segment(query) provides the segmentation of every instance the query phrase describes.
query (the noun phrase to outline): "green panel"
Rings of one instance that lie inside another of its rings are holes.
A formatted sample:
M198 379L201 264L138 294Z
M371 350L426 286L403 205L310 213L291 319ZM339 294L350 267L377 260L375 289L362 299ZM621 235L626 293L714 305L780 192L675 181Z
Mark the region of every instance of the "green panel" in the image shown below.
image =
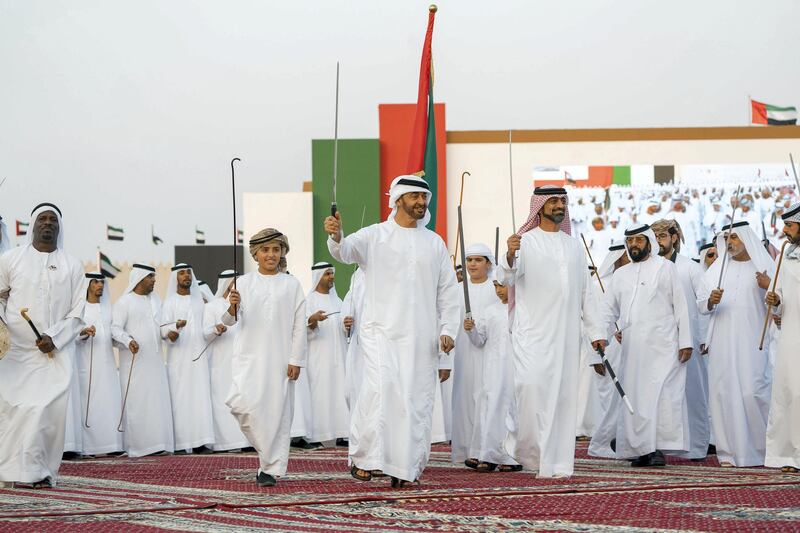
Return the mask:
M380 214L380 159L378 139L339 139L338 144L337 202L344 224L345 234L353 233L360 228L362 213L364 213L364 226L378 222ZM324 218L329 215L332 198L333 168L333 147L334 143L332 139L312 140L312 178L314 229L314 261L331 261L337 268L336 282L339 295L343 298L348 289L354 266L344 266L332 260L326 244L327 236L323 228Z
M631 170L630 166L615 166L613 170L613 184L622 185L631 185Z

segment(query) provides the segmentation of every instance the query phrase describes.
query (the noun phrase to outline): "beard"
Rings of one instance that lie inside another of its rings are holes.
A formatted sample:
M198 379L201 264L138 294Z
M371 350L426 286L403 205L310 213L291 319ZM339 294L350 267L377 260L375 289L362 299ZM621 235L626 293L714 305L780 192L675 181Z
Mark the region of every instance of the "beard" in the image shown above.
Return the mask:
M416 205L407 205L403 204L402 208L405 213L410 217L416 220L420 220L424 218L426 211L426 206L422 209L421 213L417 212Z
M649 256L651 250L651 246L649 241L646 246L642 249L632 248L628 250L630 257L633 262L641 262Z
M542 213L542 216L547 219L556 224L561 224L565 217L565 212L554 213L550 214L546 213Z
M672 247L667 248L663 246L659 245L659 255L663 257L667 257L671 255L673 251Z

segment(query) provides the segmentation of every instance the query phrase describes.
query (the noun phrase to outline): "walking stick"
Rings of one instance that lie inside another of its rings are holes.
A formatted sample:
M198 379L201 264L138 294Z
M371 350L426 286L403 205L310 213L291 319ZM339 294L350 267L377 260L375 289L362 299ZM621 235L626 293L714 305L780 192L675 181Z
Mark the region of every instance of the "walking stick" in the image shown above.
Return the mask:
M335 217L338 208L337 203L337 181L338 159L338 118L339 96L339 63L337 60L336 69L335 104L334 142L333 183L333 190L331 206L331 216Z
M780 250L780 255L777 266L775 275L772 281L772 289L770 292L775 292L776 286L782 263L785 248L789 241L784 241ZM766 333L771 315L772 306L768 304L767 307L767 311L759 345L759 350L763 350Z
M42 341L42 337L38 330L30 318L28 314L29 308L22 308L20 311L21 316L27 321L38 341ZM47 356L52 359L55 355L51 352L47 352Z
M233 240L233 271L238 273L237 262L238 229L236 223L236 204L235 181L235 173L234 162L242 160L236 156L230 161L231 171L232 199L234 235ZM234 316L238 321L238 306L234 306ZM233 284L233 288L236 289L236 279L234 276Z
M468 171L464 171L461 176L461 182L460 195L459 199L458 208L460 208L462 204L463 200L464 184L464 176L472 176ZM455 249L457 253L461 236L457 230L456 238ZM455 254L452 255L453 261L453 265L455 269L456 266L456 256Z
M92 383L93 365L93 346L94 336L92 336L90 342L90 362L89 375L87 397L85 417L84 425L87 429L91 427L88 423L89 410L91 394Z
M726 244L720 267L720 271L717 289L721 289L726 259L728 255L728 251L727 240L725 240L725 244ZM741 184L737 189L736 196L737 200L737 204L734 208L731 217L729 228L727 235L729 235L733 232L733 228L735 221L735 217L736 211L739 206L739 199L741 188Z
M122 405L121 414L119 422L117 429L118 432L125 432L122 428L124 417L128 396L131 380L133 368L135 361L136 353L132 353L131 365L129 370L129 374L126 387Z

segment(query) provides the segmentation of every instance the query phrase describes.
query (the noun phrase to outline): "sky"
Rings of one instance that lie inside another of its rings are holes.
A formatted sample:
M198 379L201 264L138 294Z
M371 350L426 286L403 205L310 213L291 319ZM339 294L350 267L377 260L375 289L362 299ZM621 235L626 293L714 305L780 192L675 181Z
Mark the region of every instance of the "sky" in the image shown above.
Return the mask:
M230 158L243 158L236 175L239 192L299 191L311 172L311 139L333 137L335 64L341 62L339 137L374 138L378 135L377 105L415 101L428 2L398 1L136 0L0 0L0 182L0 215L13 226L15 219L26 220L32 206L48 200L62 207L67 249L82 260L91 259L99 246L116 261L171 261L173 244L193 244L195 225L205 231L208 244L228 244L231 235ZM435 99L447 103L447 130L726 126L747 125L749 96L778 105L800 105L800 2L794 0L740 1L718 0L657 2L649 0L513 0L507 1L441 0L434 33ZM124 227L127 238L121 243L105 241L105 224ZM151 224L166 244L157 247L150 243Z

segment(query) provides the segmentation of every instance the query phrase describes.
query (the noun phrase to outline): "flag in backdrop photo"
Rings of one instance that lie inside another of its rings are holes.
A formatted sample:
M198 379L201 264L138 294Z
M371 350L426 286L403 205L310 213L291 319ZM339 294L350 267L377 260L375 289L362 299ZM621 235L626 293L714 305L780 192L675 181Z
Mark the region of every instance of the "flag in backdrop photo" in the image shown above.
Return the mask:
M196 232L195 230L196 235L195 238L196 244L205 244L205 235L204 231L201 230L196 227Z
M109 257L98 250L98 268L101 273L107 278L113 279L122 271L112 263Z
M795 106L783 107L759 102L751 99L751 123L761 125L796 125L797 121L797 110Z
M107 239L115 241L124 241L124 229L120 227L115 227L107 224Z

